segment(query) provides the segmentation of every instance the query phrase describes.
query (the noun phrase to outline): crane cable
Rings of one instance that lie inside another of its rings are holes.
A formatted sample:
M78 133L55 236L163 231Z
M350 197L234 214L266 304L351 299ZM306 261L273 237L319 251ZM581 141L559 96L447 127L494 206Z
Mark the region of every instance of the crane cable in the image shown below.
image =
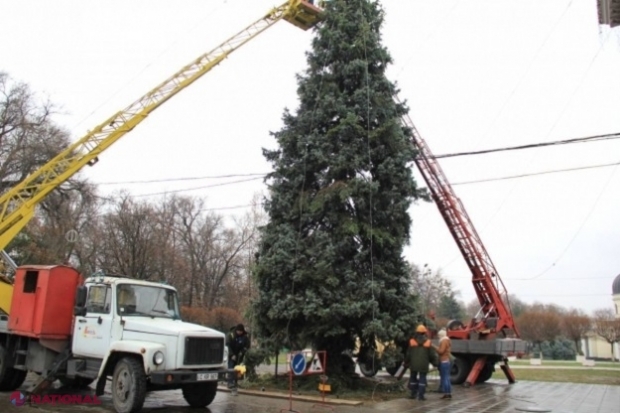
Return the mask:
M294 273L297 269L299 257L300 242L302 237L303 217L303 202L306 182L306 178L308 150L308 141L306 136L306 145L304 146L303 163L303 173L302 182L299 199L299 224L297 238L295 245L295 253L294 266L291 278L291 297L295 297L295 278ZM316 123L316 114L322 95L323 84L326 74L322 73L319 81L318 92L312 113L309 131L313 134L313 129ZM292 350L292 343L290 337L290 324L292 320L294 312L291 310L286 329L287 339ZM323 61L321 67L325 66L329 54L324 52ZM319 27L323 22L319 22L316 27ZM328 50L330 43L330 39L328 39Z
M372 174L372 155L370 145L370 114L371 110L370 99L370 85L368 65L368 58L367 35L370 30L370 25L364 13L364 0L359 0L360 4L359 10L361 17L361 26L363 44L364 46L365 76L367 92L366 96L367 100L367 115L366 134L369 169L369 178L370 182L369 189L369 217L370 239L369 243L370 261L371 289L372 305L372 321L374 326L376 319L376 308L378 305L375 295L374 268L373 241L373 202L372 191L373 193L372 183L373 179ZM375 369L376 351L374 350L372 360L372 373ZM362 347L360 344L360 351Z

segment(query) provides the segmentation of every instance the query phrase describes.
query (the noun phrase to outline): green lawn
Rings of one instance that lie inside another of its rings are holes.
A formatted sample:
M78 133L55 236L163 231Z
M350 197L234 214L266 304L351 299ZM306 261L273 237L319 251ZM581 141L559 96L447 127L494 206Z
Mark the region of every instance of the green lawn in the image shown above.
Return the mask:
M574 361L550 360L542 359L542 365L556 366L577 367L583 367L582 363ZM620 362L605 362L595 361L595 367L615 367L620 369ZM530 365L530 360L517 360L509 362L510 365L520 366L523 365Z
M582 369L538 369L518 369L512 370L516 377L517 381L533 381L556 382L563 382L591 384L620 385L620 370L616 371L610 370ZM501 370L496 370L492 377L493 379L506 380L505 376Z
M282 366L287 364L287 354L281 354L277 357L278 365ZM270 360L270 364L273 365L274 365L276 361L276 357L271 357Z

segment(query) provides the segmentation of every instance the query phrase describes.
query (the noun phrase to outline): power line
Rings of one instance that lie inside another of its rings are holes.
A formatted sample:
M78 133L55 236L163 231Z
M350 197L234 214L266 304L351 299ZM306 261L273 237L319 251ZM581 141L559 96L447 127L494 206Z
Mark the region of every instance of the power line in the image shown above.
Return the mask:
M563 278L551 278L536 280L536 282L545 281L559 281L582 280L600 280L605 279L610 281L614 281L613 280L614 277L605 276L607 277L585 277ZM531 278L515 278L511 279L508 279L508 281L532 281L535 279Z
M617 165L612 171L607 181L601 190L595 201L591 207L588 213L575 233L564 249L560 254L549 267L531 279L536 279L543 275L556 266L556 265L563 257L580 233L596 208L617 170Z
M173 190L154 193L140 194L134 196L139 197L159 195L163 195L173 193L183 192L242 183L254 181L262 178L268 174L231 174L231 175L192 177L134 181L101 183L98 185L110 184L108 185L124 184L147 183L155 183L209 179L250 176L252 178L196 187ZM607 167L620 165L620 162L601 164L545 171L491 178L450 183L454 186L481 183L521 178L548 174L574 171Z
M606 276L601 277L570 277L566 278L562 277L558 278L551 278L536 280L536 282L545 281L558 281L581 280L601 280L605 279L606 280L613 281L614 277ZM533 281L533 278L506 278L505 280L510 282L515 281ZM467 277L449 277L452 279L467 280L471 280L471 276Z
M592 297L596 296L599 297L608 296L612 294L584 294L578 293L580 294L519 294L518 297L588 297L588 296Z
M257 177L241 180L226 182L217 184L198 186L199 187L186 188L175 190L170 190L161 192L132 195L135 197L141 197L161 195L165 195L173 193L184 192L203 189L209 188L229 185L253 181L260 179L263 179L262 175L261 177Z
M463 185L496 181L513 179L550 174L554 173L567 172L581 170L598 168L605 167L616 166L620 165L620 162L613 162L615 163L600 164L580 167L543 171L523 174L492 178L458 182L450 184L454 186L459 185Z
M615 133L611 134L598 135L587 137L562 140L548 142L523 145L475 151L452 153L437 155L427 158L436 159L464 156L484 154L507 151L527 149L543 147L579 143L583 143L615 139L620 138L620 133Z
M243 205L241 205L222 207L210 208L206 208L200 210L202 211L206 211L225 210L229 210L245 208L251 207L254 205L252 204L247 204Z
M252 176L263 177L267 175L267 173L250 173L246 174L232 174L226 175L204 176L189 177L171 178L165 178L148 180L128 181L105 182L96 184L100 185L110 185L133 184L142 184L157 183L170 182L183 181L200 180L213 179L232 178Z

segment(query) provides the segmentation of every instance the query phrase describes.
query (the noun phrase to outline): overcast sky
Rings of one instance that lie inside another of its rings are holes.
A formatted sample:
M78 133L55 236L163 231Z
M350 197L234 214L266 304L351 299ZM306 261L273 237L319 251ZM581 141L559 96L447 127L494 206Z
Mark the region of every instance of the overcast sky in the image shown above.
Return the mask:
M620 132L620 34L597 23L596 0L383 0L386 15L384 42L395 60L387 75L401 87L401 98L409 102L411 118L435 154L494 148ZM0 68L57 104L63 112L55 117L76 139L163 81L186 64L255 21L283 0L142 0L138 1L0 0ZM620 140L443 159L440 164L471 217L509 292L530 303L537 301L591 310L611 306L611 282L620 272L620 172L613 166L480 183L464 182L546 171L620 162ZM231 57L153 113L147 120L102 155L98 164L83 171L107 195L124 188L137 196L207 186L226 181L209 179L133 185L126 182L269 172L260 148L276 146L268 132L279 130L284 107L297 108L295 74L303 70L312 35L282 21L234 53ZM442 270L460 292L460 298L467 302L475 297L468 270L435 205L425 204L412 207L412 242L405 252L408 260ZM209 209L248 205L255 193L265 190L261 180L181 192L206 198ZM243 214L245 207L219 210L225 215Z

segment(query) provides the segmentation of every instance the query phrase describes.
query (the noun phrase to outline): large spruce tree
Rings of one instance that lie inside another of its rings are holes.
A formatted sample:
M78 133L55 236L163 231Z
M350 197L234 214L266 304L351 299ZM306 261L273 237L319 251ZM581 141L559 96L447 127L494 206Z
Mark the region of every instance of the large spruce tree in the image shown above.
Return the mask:
M271 197L265 202L270 221L263 229L255 273L259 294L253 305L255 333L268 348L313 346L317 350L328 350L329 375L340 371L339 355L354 348L356 337L371 348L376 340L401 340L407 338L419 318L415 297L410 294L407 278L407 264L402 255L403 247L408 243L411 220L407 208L422 195L412 176L413 159L416 153L411 140L411 132L402 126L400 117L408 111L405 105L394 103L395 85L386 79L385 71L392 58L381 42L383 11L378 2L366 0L335 0L327 2L325 20L320 26L307 57L308 67L304 75L298 76L299 107L295 115L286 109L283 116L284 127L274 135L279 145L278 150L264 150L265 157L275 169L268 177Z

